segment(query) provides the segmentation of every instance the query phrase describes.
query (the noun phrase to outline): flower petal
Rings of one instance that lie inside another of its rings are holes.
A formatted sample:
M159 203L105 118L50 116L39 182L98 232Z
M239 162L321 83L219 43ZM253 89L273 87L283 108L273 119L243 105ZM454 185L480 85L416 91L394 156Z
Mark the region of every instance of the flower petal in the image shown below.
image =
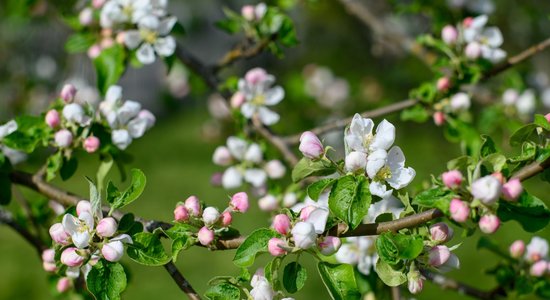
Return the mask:
M386 163L387 153L386 151L382 149L378 149L372 153L367 157L367 165L366 170L368 175L371 179L375 178L375 177L382 167L384 167Z
M244 103L241 107L241 112L245 118L249 119L252 118L253 115L257 109L257 106L254 105L248 102L246 103Z
M143 43L136 52L136 56L139 61L144 64L150 64L154 62L156 58L155 55L153 47L149 44L147 43Z
M277 104L283 100L285 93L283 88L279 86L273 87L275 88L270 89L265 92L265 105L271 106Z
M177 18L173 16L165 18L162 21L161 19L158 29L158 31L161 36L164 36L170 33L170 32L176 23L177 22Z
M137 48L143 40L138 30L129 30L124 33L124 43L127 47L128 48L132 50Z
M386 186L383 182L377 181L372 181L369 186L370 193L383 199L389 198L388 197L392 195L393 190L387 190Z
M244 140L240 138L233 136L232 136L227 139L227 146L231 154L238 160L243 160L248 147L247 146L247 142Z
M168 36L164 38L157 38L156 42L155 42L154 46L156 53L160 56L166 57L170 56L175 53L176 45L175 39L171 36Z
M378 126L376 130L376 134L370 146L370 150L373 151L377 149L381 149L388 150L395 141L395 126L386 120L384 119Z
M244 177L245 181L251 184L255 187L260 187L264 185L267 179L267 175L265 171L261 169L249 169L245 171Z
M279 114L276 113L265 107L259 107L258 109L259 117L260 121L265 125L269 126L274 124L278 122L280 118Z
M62 224L66 231L71 235L77 232L79 227L79 220L70 214L65 214L62 221Z
M12 133L17 130L18 126L15 120L12 120L1 126L0 127L0 139L2 139L6 136Z
M225 189L229 189L236 188L242 185L242 176L240 172L235 167L231 167L227 169L226 169L222 177L222 185Z
M394 188L395 189L400 189L408 185L414 178L416 174L414 169L409 167L407 168L401 168L395 171L396 172L392 171L392 176L386 180L390 186Z

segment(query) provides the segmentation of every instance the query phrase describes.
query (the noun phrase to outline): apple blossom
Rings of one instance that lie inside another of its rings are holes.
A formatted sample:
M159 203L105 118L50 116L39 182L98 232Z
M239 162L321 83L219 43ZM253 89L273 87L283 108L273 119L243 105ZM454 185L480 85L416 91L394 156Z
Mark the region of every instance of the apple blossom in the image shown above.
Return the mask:
M475 43L479 46L479 52L484 58L494 63L506 58L506 52L499 48L503 42L502 32L496 27L490 27L484 28L489 18L485 15L481 15L465 23L463 35L465 41L470 44Z
M90 214L92 214L92 209L91 204L89 201L85 200L82 200L77 203L76 210L77 216L79 216L83 213L86 212Z
M326 256L329 256L337 252L342 244L340 238L332 236L325 236L318 244L318 246L321 253Z
M496 177L491 175L487 175L474 181L471 186L471 192L474 198L478 199L486 205L490 205L496 202L501 194L502 186L500 182Z
M264 196L258 200L258 204L260 209L263 211L274 211L278 209L279 207L278 199L274 196L270 194Z
M199 230L198 235L199 242L204 246L207 246L213 242L214 238L214 231L205 226Z
M273 300L276 294L269 282L264 275L262 269L259 269L254 275L251 280L251 284L252 288L250 291L250 295L253 300Z
M367 156L365 153L357 151L353 151L346 155L345 160L345 167L348 172L354 172L358 170L365 170L367 163Z
M232 216L230 211L226 211L221 214L221 222L224 227L228 227L232 222Z
M218 210L214 207L208 207L206 208L205 208L202 214L202 218L205 224L205 225L209 226L212 225L217 222L220 216L220 214Z
M60 223L55 223L50 227L49 232L50 236L55 243L63 245L68 245L69 243L70 234L65 230L64 226Z
M401 201L392 195L389 196L382 201L378 201L370 205L367 214L362 221L365 223L375 223L378 216L385 213L391 213L395 219L399 218L401 213L405 209Z
M265 170L269 178L276 179L278 179L283 178L286 172L286 168L285 167L280 160L269 160L264 167Z
M61 255L60 259L61 263L62 263L70 267L74 267L79 266L82 264L85 259L86 258L82 256L76 251L79 250L75 247L69 247L64 250Z
M424 279L423 277L417 269L413 266L409 272L407 274L408 285L408 289L411 294L417 294L421 292L423 288L423 283Z
M312 223L306 222L299 222L295 224L291 232L293 237L295 246L302 249L308 249L312 247L316 243L317 235L315 228Z
M227 189L237 188L242 185L243 181L250 183L253 187L258 188L263 187L267 180L268 175L265 170L257 167L262 162L263 156L261 148L258 144L248 142L238 137L231 136L227 140L227 148L231 156L232 161L237 164L226 169L222 177L222 186Z
M101 252L104 258L109 261L114 262L115 262L119 261L122 257L124 253L124 249L123 245L121 241L113 241L103 245L102 249L101 247Z
M529 261L533 262L546 258L548 254L549 250L549 246L548 241L544 239L537 236L534 236L529 243L526 248L525 258Z
M240 192L233 195L230 202L230 207L231 207L236 211L243 213L244 213L248 210L249 206L248 197L247 193L243 192Z
M502 194L504 198L505 199L509 201L516 201L523 191L523 186L522 188L521 181L517 178L512 178L506 183L502 186Z
M77 219L70 214L66 214L63 218L62 224L66 231L70 234L72 242L77 248L82 249L88 247L88 246L93 235L94 225L94 220L92 215L88 212L82 212Z
M246 99L244 95L240 92L236 92L231 98L230 100L230 104L233 109L237 109L239 108L245 103Z
M89 8L91 7L85 7L79 14L79 21L81 25L86 26L90 25L93 21L93 9Z
M366 118L362 118L360 114L355 114L349 127L345 131L345 143L349 149L346 151L358 151L366 153L380 149L384 150L388 150L392 145L395 140L395 129L394 125L384 119L376 128L376 134L371 133L374 127L374 122L370 119Z
M514 258L519 258L523 256L525 252L525 243L521 240L515 240L511 245L509 249L510 255L511 256Z
M314 226L315 232L318 234L322 234L325 230L325 229L329 214L329 212L328 208L322 207L314 207L316 208L312 210L307 213L308 214L303 216L305 217L302 219L302 215L300 216L303 221L310 223ZM307 209L309 208L307 207L302 210L303 211Z
M279 256L286 255L287 251L280 247L279 246L279 245L284 246L286 246L286 242L281 239L277 238L271 238L268 242L268 252L273 256Z
M441 126L445 123L446 117L444 112L440 111L437 111L433 113L433 118L435 125L440 126Z
M446 263L449 259L451 255L451 253L448 247L443 245L433 246L429 251L429 263L431 266L438 267Z
M324 154L324 149L323 145L319 139L312 131L307 131L301 134L299 149L302 154L306 157L312 159L316 159L321 158Z
M548 262L541 260L540 260L536 262L530 267L530 275L536 277L540 277L544 275L547 271L548 266Z
M463 180L463 177L461 172L457 170L451 170L447 172L445 172L441 175L443 183L444 183L447 188L454 189L460 186Z
M93 153L95 152L99 149L100 145L100 141L97 137L93 136L90 136L84 140L83 147L87 153Z
M65 148L69 147L72 143L73 139L73 135L70 131L66 129L63 129L55 133L54 139L57 146L61 148Z
M442 77L438 79L437 82L436 86L438 91L445 91L449 89L451 85L451 82L449 78L447 77Z
M290 218L285 214L278 214L273 218L272 227L279 233L283 235L287 235L290 232L291 222Z
M90 124L91 118L87 116L82 106L76 103L72 103L65 105L65 106L62 111L63 116L67 121L78 124L82 126L87 126Z
M453 235L453 229L451 228L446 224L442 222L430 226L430 232L432 240L437 242L439 243L443 243L447 242L452 239Z
M502 96L502 100L503 104L508 106L515 105L519 97L519 93L517 90L513 89L506 89Z
M471 102L469 95L465 93L461 92L452 96L450 102L451 109L455 112L464 111L468 110L470 108Z
M99 44L95 44L91 46L90 46L87 51L87 54L90 59L95 59L101 55L102 49L100 45Z
M168 35L178 20L174 17L168 17L163 19L150 15L140 18L137 24L139 30L128 30L125 34L125 45L132 50L137 49L136 56L139 61L144 64L152 64L155 60L155 53L160 56L165 57L171 56L174 52L176 47L176 43L174 38Z
M378 255L375 248L375 237L363 236L361 237L352 237L346 238L346 241L341 245L340 249L336 252L335 257L338 262L350 264L356 266L359 271L360 272L365 275L369 275L373 267L375 266L378 259Z
M387 190L384 181L397 190L401 189L408 185L414 178L416 174L415 170L410 167L405 167L405 157L400 147L394 146L387 152L383 149L377 149L368 156L366 169L367 174L372 180L369 187L372 194L380 197L384 199L388 198L392 194L392 190Z
M465 222L468 218L470 213L470 209L468 203L462 201L458 199L452 199L450 203L450 207L449 209L451 216L451 218L457 222L461 223Z
M51 128L55 128L59 126L60 124L60 116L58 111L51 109L53 110L49 110L45 116L45 121L47 125Z
M261 123L268 126L272 125L278 122L280 118L278 114L270 110L265 106L272 106L277 104L284 99L285 91L279 86L271 87L275 81L275 77L269 74L264 70L260 68L255 68L250 70L245 74L245 78L239 80L238 85L238 91L244 95L246 101L241 106L241 112L245 118L250 119L255 115L257 115Z
M481 46L479 43L475 42L470 42L472 43L468 43L465 49L465 56L471 59L476 59L480 57L481 53Z
M255 19L255 9L253 5L246 5L241 8L241 14L245 20L250 21L254 21Z
M116 232L118 228L118 225L115 219L111 217L107 217L100 220L97 225L96 230L97 235L101 237L112 237Z
M495 215L489 214L490 215L485 215L480 218L479 223L480 230L485 233L490 234L491 234L497 231L500 226L500 222L499 218Z
M231 165L232 161L232 157L230 152L228 148L224 146L220 146L215 149L213 156L213 160L214 164L221 166L227 166Z
M524 116L530 116L535 112L536 108L536 99L533 90L525 90L518 98L515 104L515 106L519 115Z
M300 215L299 217L301 221L306 221L308 218L311 212L318 208L314 205L308 205L306 206L300 210Z
M73 102L75 96L77 92L77 90L75 86L71 84L65 84L62 89L60 93L60 97L64 102L68 104Z
M443 27L441 34L442 39L446 44L450 45L454 44L457 41L458 37L458 32L456 28L454 26L450 25L447 25Z
M200 215L201 215L201 205L199 199L195 196L191 196L187 198L184 205L190 215L197 217Z
M177 205L175 209L174 210L174 220L178 222L186 222L189 218L189 213L187 209L186 209L184 205Z
M56 289L59 293L63 293L67 291L71 288L72 284L71 280L67 277L63 277L59 279L56 285Z
M55 263L55 250L53 249L47 249L42 252L41 258L42 256L43 265L43 269L47 272L54 272L58 269Z

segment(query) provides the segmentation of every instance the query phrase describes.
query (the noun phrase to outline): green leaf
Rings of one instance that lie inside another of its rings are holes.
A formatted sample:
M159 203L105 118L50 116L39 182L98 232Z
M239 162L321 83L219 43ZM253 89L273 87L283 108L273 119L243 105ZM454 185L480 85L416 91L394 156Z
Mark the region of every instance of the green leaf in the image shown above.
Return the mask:
M107 187L107 200L111 205L111 209L113 210L121 208L131 203L137 199L142 193L145 187L146 183L146 178L144 174L141 170L137 169L131 169L132 177L130 186L123 192L119 192L117 188L110 181Z
M327 179L322 179L313 183L308 186L307 191L309 197L313 200L318 200L319 197L323 192L325 190L333 184L336 180L337 179L329 178L325 178Z
M286 290L291 294L295 293L303 288L307 279L307 270L298 263L296 262L291 262L285 266L283 276L283 284Z
M450 202L455 195L452 192L439 187L436 187L429 190L424 191L419 194L414 198L413 203L417 205L422 207L433 208L438 208L446 214L450 213L449 212L449 208Z
M232 284L226 283L221 283L211 287L206 291L205 295L207 299L214 300L239 300L241 295L240 289Z
M61 179L64 181L68 180L69 178L73 176L77 169L78 165L78 160L73 156L68 160L65 158L63 158L63 162L61 167L59 171Z
M171 247L172 253L172 259L175 263L177 261L177 257L180 251L188 249L193 246L196 242L195 238L193 238L193 234L197 233L197 228L189 224L181 223L177 223L169 229L164 232L172 241Z
M402 259L410 260L415 259L423 251L423 240L421 236L417 235L409 235L387 232L380 235L376 241L377 252L382 260L391 265L397 265Z
M101 216L102 214L102 210L101 197L95 184L92 180L86 177L87 180L89 184L89 187L90 201L93 215L97 216Z
M272 285L275 290L279 290L280 288L279 275L279 271L283 258L281 257L275 257L274 259L267 264L264 268L264 273L266 278Z
M1 171L0 172L0 205L6 205L10 203L11 199L11 183L9 175L9 173Z
M71 54L76 53L80 53L85 52L95 43L96 37L90 34L80 33L75 33L68 38L65 44L65 50Z
M148 266L160 266L165 264L169 262L171 258L167 255L163 246L159 238L156 234L144 232L135 234L132 238L134 243L128 245L127 253L130 258L134 261L140 264Z
M447 169L450 170L459 170L466 171L468 167L469 166L473 164L474 162L473 158L469 156L462 156L448 162L447 165Z
M544 202L536 197L524 192L516 202L500 201L497 213L498 217L504 222L511 220L517 221L523 228L525 230L529 232L536 232L546 227L550 221L550 212Z
M97 84L98 88L104 96L109 87L117 83L119 79L125 71L125 63L126 53L123 46L119 45L115 45L113 46L102 50L100 55L94 59L94 65L96 69L97 75Z
M481 157L485 157L489 155L497 152L497 150L494 142L490 136L486 135L482 135L481 137L483 141L480 150L480 155Z
M62 165L63 157L63 155L61 151L58 152L48 157L46 167L46 180L49 181L53 180L56 176L57 172L58 172Z
M93 267L88 274L86 281L87 288L97 300L116 300L121 299L120 295L125 290L127 283L127 278L124 269L121 264L109 262L101 258Z
M348 264L335 265L324 262L318 262L318 270L322 280L326 287L332 299L337 300L357 300L361 299L361 295L358 289L354 274L354 267Z
M330 161L324 158L319 160L313 160L304 157L297 163L292 172L292 179L295 183L299 181L310 176L324 176L332 174L336 172L336 168L332 164Z
M358 176L348 175L338 179L333 185L329 198L329 208L335 215L337 217L347 223L353 229L357 227L362 221L367 212L372 200L372 197L370 193L368 181L366 180L365 176Z
M504 155L497 153L493 153L486 156L483 161L483 165L487 167L489 167L490 172L499 172L503 170L506 166L506 158Z
M520 155L509 158L510 163L516 163L525 161L532 160L536 154L537 147L535 143L531 142L524 142L522 145L522 150Z
M420 123L426 122L430 117L430 116L427 111L422 105L419 104L414 106L413 107L402 111L400 117L402 121L412 121Z
M172 259L175 263L177 260L177 258L180 252L181 251L186 250L193 246L194 245L196 241L190 236L184 236L186 235L178 237L178 238L173 240L171 246L172 255Z
M513 146L518 146L527 141L531 141L537 143L538 141L538 137L536 129L538 126L535 124L528 124L524 126L515 131L510 138L510 145Z
M249 235L242 244L238 248L233 259L234 265L241 267L247 267L251 266L254 262L256 255L262 253L267 252L267 244L270 239L278 236L277 233L270 229L264 228L260 228Z
M288 16L284 16L282 23L278 31L278 39L283 46L290 47L295 46L299 43L297 37L295 27L293 22Z
M534 124L540 127L541 127L547 131L550 131L550 122L546 119L544 115L538 114L536 114L534 120Z
M387 285L393 287L398 286L406 282L407 282L407 277L404 272L400 270L396 270L391 266L384 261L379 259L376 264L376 272L381 280Z

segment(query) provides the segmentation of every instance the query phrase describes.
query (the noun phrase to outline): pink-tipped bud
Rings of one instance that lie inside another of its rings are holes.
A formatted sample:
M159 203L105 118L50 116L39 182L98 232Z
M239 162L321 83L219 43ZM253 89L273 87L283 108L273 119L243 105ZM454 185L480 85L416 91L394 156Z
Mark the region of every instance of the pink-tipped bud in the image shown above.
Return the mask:
M80 12L79 17L79 21L81 25L86 26L90 25L92 23L93 19L93 11L90 7L86 7Z
M65 84L62 89L60 95L61 99L66 103L72 103L77 92L77 90L75 86L71 84Z
M489 234L491 234L497 231L500 226L500 222L499 218L495 215L485 215L480 218L479 223L479 227L482 232Z
M60 124L60 116L58 111L56 110L49 110L46 115L45 117L45 121L47 125L51 128L55 128L59 126Z
M68 245L70 236L65 230L65 229L61 223L55 223L50 227L49 232L50 235L53 241L58 244L64 245Z
M255 19L255 10L254 6L250 5L246 5L241 8L241 14L245 20L250 21L254 21Z
M299 215L300 220L305 221L309 218L309 215L318 207L311 205L304 207L300 212L300 217Z
M191 215L197 217L201 215L201 207L199 199L195 196L191 196L187 198L184 205L185 205L185 207Z
M516 201L523 191L523 188L521 182L518 178L513 178L503 185L502 189L502 193L504 198L509 201Z
M451 255L451 253L447 246L442 245L438 245L430 249L429 254L429 264L432 266L437 267L442 265L446 263L449 259Z
M330 256L338 251L341 245L341 240L337 237L332 236L328 236L324 238L318 244L319 249L322 254L326 256Z
M100 220L96 228L96 233L101 237L112 237L116 232L118 228L118 225L115 219L111 217L107 217Z
M71 280L67 277L63 277L59 279L56 285L56 289L59 293L63 293L67 291L71 288L72 284Z
M530 269L530 275L536 277L540 277L544 275L547 271L547 269L549 266L548 262L541 260L533 264Z
M265 165L265 170L269 178L274 179L278 179L283 178L286 172L286 168L285 167L280 160L269 160Z
M523 256L525 251L525 243L521 240L516 240L516 241L512 243L509 249L510 255L514 258L519 258Z
M203 214L202 213L202 218L204 223L209 226L215 224L218 220L220 216L219 210L214 207L207 207L206 209L205 207Z
M447 26L443 27L441 34L442 39L445 43L449 45L453 44L457 41L458 37L458 32L456 28L454 26L450 25L445 25Z
M444 243L447 242L452 239L454 231L446 224L442 222L434 224L430 228L430 232L432 240L440 243Z
M466 28L470 27L473 22L473 17L466 17L463 21L463 26Z
M450 208L449 208L451 216L452 219L460 223L465 222L468 218L470 213L469 204L458 199L452 199L450 203Z
M92 6L97 9L102 7L106 0L92 0Z
M272 224L272 227L279 233L283 235L287 235L290 231L291 223L290 218L285 214L279 214L274 217Z
M287 245L286 244L282 239L276 238L271 238L268 243L268 249L269 253L273 256L281 256L287 254L287 251L278 246L280 245L283 246Z
M494 177L501 183L499 184L504 184L506 180L504 176L501 172L495 172L490 175Z
M263 82L267 79L269 75L268 74L264 69L260 68L254 68L250 70L245 74L245 80L250 84L255 85L259 84Z
M441 92L447 91L450 87L451 86L451 82L449 78L447 77L442 77L438 79L436 86L437 86L437 90Z
M230 104L233 109L235 109L239 108L245 103L246 99L243 93L239 92L237 92L231 97L230 102Z
M434 111L433 118L434 122L437 126L441 126L445 123L446 119L446 114L441 111L436 111L435 113Z
M268 194L258 200L258 204L259 208L263 211L269 212L277 210L279 207L279 203L276 197L270 194Z
M104 258L108 261L115 262L119 261L122 257L124 253L124 246L122 242L117 240L118 241L113 241L103 245L102 249L101 247L101 252Z
M214 231L205 226L199 230L198 235L199 242L203 245L206 246L212 243L214 239Z
M73 136L71 132L70 131L66 129L59 130L61 131L56 132L54 137L55 143L57 146L61 148L65 148L71 146L73 140Z
M478 59L481 54L481 46L479 43L475 42L472 42L468 44L465 49L465 54L467 58L474 59Z
M84 148L86 152L90 153L94 153L95 152L99 149L100 145L100 139L94 136L89 136L91 137L86 138L83 144L83 148Z
M78 249L75 247L69 247L62 252L60 262L70 267L73 267L80 266L83 262L85 258L79 255L77 252Z
M301 135L299 149L302 154L306 157L312 159L317 159L321 157L324 153L324 147L319 139L314 133L310 131L306 131Z
M234 210L239 212L244 213L248 210L249 206L248 196L246 192L240 192L235 194L231 197L230 204L229 204Z
M418 294L422 291L423 287L423 283L424 279L420 273L417 269L413 267L409 273L407 275L408 285L408 289L411 294Z
M186 222L189 218L189 213L187 209L186 209L184 205L177 205L174 211L174 220L178 222Z
M232 215L230 211L225 211L221 216L221 222L223 226L223 227L227 227L231 225L232 221Z
M233 160L233 158L228 148L224 146L220 146L215 149L212 159L213 163L219 166L228 166L232 164Z
M94 44L88 49L87 54L90 59L94 59L100 56L102 49L100 45L98 44Z
M82 200L77 203L76 210L77 216L79 216L83 213L86 212L90 214L92 214L92 209L91 204L89 201L85 200Z
M57 267L55 263L47 262L43 262L42 265L43 265L43 269L47 272L55 272L57 271Z
M55 250L53 249L47 249L42 252L43 269L47 272L55 272L57 269L55 262Z
M449 189L454 189L460 186L463 180L463 177L460 171L456 170L450 170L452 171L444 172L442 175L442 180L446 187L451 188Z
M550 122L550 113L549 113L545 115L546 120L549 122Z

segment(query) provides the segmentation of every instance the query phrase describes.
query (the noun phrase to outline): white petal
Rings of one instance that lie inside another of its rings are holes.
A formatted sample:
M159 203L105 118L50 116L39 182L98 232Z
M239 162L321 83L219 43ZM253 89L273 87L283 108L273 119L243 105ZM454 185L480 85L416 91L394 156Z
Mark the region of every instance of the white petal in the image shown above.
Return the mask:
M488 16L486 15L481 15L473 19L470 26L473 28L479 29L485 26L488 20Z
M80 273L80 267L68 267L65 273L65 274L67 277L75 279L79 277Z
M139 61L144 64L150 64L154 62L155 60L155 55L153 47L150 44L144 43L139 48L136 53L136 56Z
M105 100L108 104L115 106L119 104L122 98L122 87L121 87L117 85L113 85L108 88L106 95Z
M124 150L131 144L132 140L132 139L128 131L124 129L119 129L121 130L114 130L111 137L112 141L119 149Z
M269 126L274 124L278 122L280 118L280 116L276 113L272 111L265 107L259 107L258 112L260 121L265 125Z
M258 107L248 102L246 103L244 103L241 107L241 112L245 118L250 119L253 115L255 112L257 108Z
M0 127L0 139L2 139L6 136L12 133L17 130L18 126L15 120L12 120L1 126Z
M94 220L92 215L90 212L84 211L79 215L79 219L84 222L87 226L87 227L91 229L94 228Z
M161 21L159 25L158 31L161 36L164 36L170 33L170 32L176 23L177 22L177 18L173 16L169 17L168 17L162 20Z
M363 142L362 138L361 138L356 135L350 134L345 136L344 140L347 147L347 151L348 153L354 151L362 152L366 152L366 150L363 146Z
M259 145L255 143L252 143L248 148L245 154L244 159L246 161L247 161L255 163L259 163L261 162L263 158L263 154L261 149Z
M393 171L404 167L405 163L405 159L404 155L402 151L399 146L393 146L388 153L387 158L387 163L390 168L391 171L394 172Z
M370 145L370 150L373 151L377 149L381 149L388 150L395 141L395 126L386 120L384 119L378 126L376 130L376 134L373 141Z
M155 42L154 46L156 53L160 56L166 57L170 56L175 53L176 45L175 39L171 36L168 36L164 38L157 38L156 42Z
M62 224L66 231L71 235L77 232L79 227L79 220L73 216L69 214L65 214L62 221Z
M384 167L386 163L387 153L386 151L382 149L378 149L372 153L367 157L367 165L366 169L368 176L372 179L375 177L382 167Z
M496 27L490 27L483 30L482 35L486 40L486 42L489 46L493 48L497 48L501 46L503 42L503 39L501 31Z
M328 209L324 208L317 208L310 213L308 217L307 222L311 223L314 227L317 234L322 234L325 230L325 228L327 221L329 213Z
M158 18L154 16L150 15L149 15L140 19L138 23L138 27L141 29L147 29L153 31L158 31L159 25L160 27L160 22Z
M408 185L414 178L416 174L414 169L409 167L407 168L402 168L395 171L396 172L392 171L392 174L390 178L386 179L386 180L390 186L396 189L400 189Z
M264 170L260 169L250 169L246 170L244 175L245 181L251 184L255 187L260 187L264 185L267 179L267 175Z
M133 118L137 116L141 109L141 104L135 101L127 100L129 101L125 101L123 105L118 109L117 113L117 117L120 124L126 124Z
M72 241L77 248L81 249L85 248L89 245L90 233L87 231L83 231L85 232L77 232L71 235L71 237Z
M127 234L121 234L111 239L110 241L121 241L123 243L129 244L133 244L133 241L131 237Z
M222 177L222 186L226 189L231 189L236 188L242 185L242 176L240 172L234 167L229 167L224 173Z
M138 30L129 30L124 33L124 42L127 47L132 50L137 48L141 43L143 40Z
M147 128L147 120L145 119L140 118L136 118L131 120L128 124L127 129L129 133L132 138L138 138L142 137L145 132Z
M382 182L376 181L372 181L369 186L370 193L383 199L387 198L392 195L393 190L387 190L386 185Z
M247 148L247 142L244 140L237 137L232 136L227 139L227 146L231 154L237 159L242 161L244 158Z
M284 97L285 93L283 88L279 86L277 86L265 92L265 104L269 106L275 105L282 101Z

